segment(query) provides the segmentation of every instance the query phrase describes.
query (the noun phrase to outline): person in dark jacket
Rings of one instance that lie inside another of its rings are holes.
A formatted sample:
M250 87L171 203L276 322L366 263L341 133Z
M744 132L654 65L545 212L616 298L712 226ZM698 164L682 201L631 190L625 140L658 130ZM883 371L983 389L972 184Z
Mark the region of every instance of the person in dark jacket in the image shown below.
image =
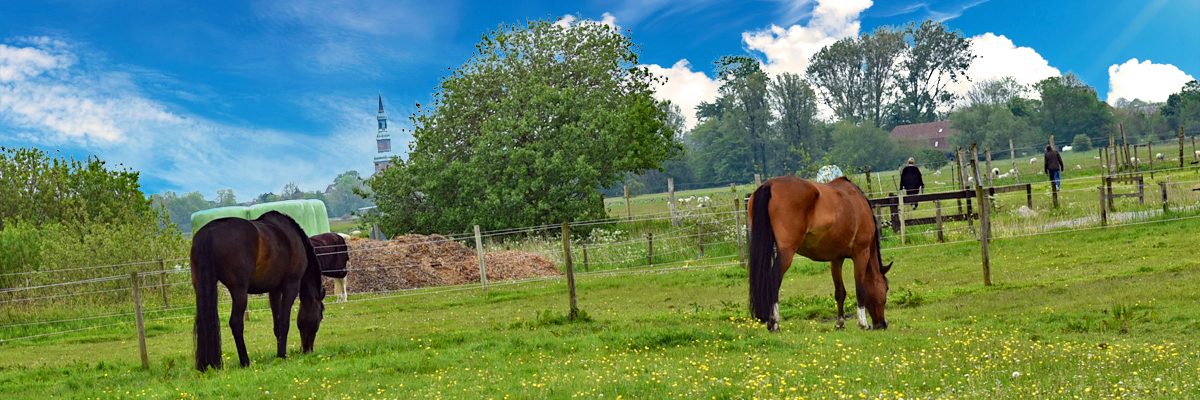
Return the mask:
M907 166L902 169L900 181L900 188L905 191L905 195L908 196L919 194L923 189L924 185L921 172L915 165L915 158L909 158L907 162ZM917 203L912 204L913 209L917 209Z
M1053 145L1047 145L1044 160L1044 171L1054 186L1055 190L1061 187L1060 183L1061 179L1061 171L1063 168L1063 162L1058 152L1054 150Z

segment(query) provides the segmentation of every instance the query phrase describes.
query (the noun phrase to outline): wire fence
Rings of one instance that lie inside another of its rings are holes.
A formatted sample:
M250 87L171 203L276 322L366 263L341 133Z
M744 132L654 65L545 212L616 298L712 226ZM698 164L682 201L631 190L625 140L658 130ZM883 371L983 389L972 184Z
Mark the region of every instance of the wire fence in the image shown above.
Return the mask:
M5 274L22 277L39 277L39 283L0 289L0 343L41 338L90 330L129 326L133 316L129 274L111 273L84 279L53 281L55 273L89 271L98 272L134 270L140 275L143 304L156 304L143 310L147 322L181 319L195 315L187 257ZM729 192L704 207L687 207L624 218L601 219L571 223L570 228L587 228L588 233L566 238L578 278L587 279L634 273L669 273L737 265L745 255L747 236L746 209L735 209L733 199L746 196L746 192ZM1032 192L1035 208L1042 217L1017 215L1014 204L1026 204L1026 192L998 194L992 197L992 241L1105 229L1099 220L1100 176L1064 178L1064 188L1056 192L1062 205L1056 209L1051 206L1048 182ZM1200 218L1200 180L1188 176L1194 167L1156 169L1155 173L1174 174L1168 184L1143 186L1143 197L1115 199L1115 206L1129 217L1111 216L1107 228L1188 221ZM480 232L484 251L493 252L515 247L533 257L545 258L561 268L565 258L560 224ZM903 239L883 228L883 252L979 242L979 223L970 219L943 225L941 242L931 226L910 226ZM482 289L483 281L463 285L354 291L352 302ZM351 255L451 242L474 248L475 232L454 234L418 242L382 241L344 251ZM381 272L427 268L429 263L402 262L351 268L353 272ZM486 282L490 289L520 284L562 280L562 275ZM479 265L476 259L438 263L447 268L469 269ZM934 212L928 207L904 213L913 219ZM1168 212L1159 201L1163 187L1167 190ZM1131 192L1136 186L1125 183L1114 186ZM262 297L255 297L256 305L267 301ZM221 303L225 308L230 304L227 297Z

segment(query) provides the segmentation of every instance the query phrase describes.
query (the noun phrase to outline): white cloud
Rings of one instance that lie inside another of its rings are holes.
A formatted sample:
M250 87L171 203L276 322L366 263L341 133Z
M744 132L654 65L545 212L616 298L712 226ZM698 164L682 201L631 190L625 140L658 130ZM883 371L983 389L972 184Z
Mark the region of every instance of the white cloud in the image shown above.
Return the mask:
M808 66L810 57L824 47L832 44L840 39L858 35L860 27L859 14L873 4L870 0L835 1L825 0L818 3L813 10L812 17L805 26L795 25L785 28L773 25L765 30L743 33L742 38L748 49L762 53L765 58L765 70L773 74L784 72L803 74Z
M362 133L373 125L372 103L357 111L358 120L333 121L334 134L327 137L315 137L275 130L237 127L169 110L171 106L146 97L125 72L81 66L76 62L79 56L60 43L40 38L17 46L0 45L0 71L6 71L0 82L0 128L0 140L18 145L57 148L78 148L116 165L121 164L141 172L145 177L163 181L183 191L200 190L211 198L217 189L230 188L243 197L279 190L288 181L297 181L306 190L323 189L338 173L351 169L368 172L373 151L373 135ZM338 111L350 116L356 113L329 106L347 101L314 102L313 110Z
M715 100L721 83L707 77L703 72L692 71L692 65L685 59L677 62L670 68L663 68L657 65L648 65L649 70L656 75L667 77L667 83L656 90L656 96L661 100L669 100L680 107L686 119L686 128L690 129L696 125L695 108L702 102Z
M967 93L974 83L987 79L1000 78L1012 76L1020 83L1026 85L1031 85L1046 78L1061 75L1060 71L1056 68L1050 66L1048 61L1032 48L1016 46L1011 40L1002 35L996 35L991 32L969 38L974 54L978 56L972 63L967 72L970 81L961 80L948 86L948 90L961 95Z
M807 25L793 25L787 29L773 25L765 30L742 33L743 42L748 49L761 53L764 57L765 70L771 74L790 72L803 75L808 65L809 58L822 48L842 38L857 35L859 30L858 15L873 4L870 0L840 1L825 0L815 6ZM691 129L697 122L695 115L695 106L702 102L716 100L720 83L701 72L693 71L687 60L681 60L668 69L657 65L648 65L653 73L668 77L668 83L657 90L657 97L670 100L680 106L687 119L686 128Z
M1179 91L1186 82L1196 79L1170 64L1155 64L1148 60L1139 63L1135 57L1122 64L1114 64L1108 68L1109 76L1109 91L1106 98L1110 104L1121 97L1128 100L1139 99L1149 102L1165 102L1170 95Z

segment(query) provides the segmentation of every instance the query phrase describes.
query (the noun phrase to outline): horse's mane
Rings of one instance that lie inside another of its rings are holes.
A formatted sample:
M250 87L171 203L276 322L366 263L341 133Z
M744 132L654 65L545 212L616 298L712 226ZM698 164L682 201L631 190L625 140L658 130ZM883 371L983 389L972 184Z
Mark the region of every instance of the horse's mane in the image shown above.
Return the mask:
M311 268L306 268L303 280L312 283L315 279L315 284L319 286L321 283L321 268L314 249L309 238L301 226L291 217L278 211L273 210L265 213L253 221L264 223L271 224L283 229L289 229L299 236L300 240L303 246ZM285 221L286 226L280 226L278 221Z

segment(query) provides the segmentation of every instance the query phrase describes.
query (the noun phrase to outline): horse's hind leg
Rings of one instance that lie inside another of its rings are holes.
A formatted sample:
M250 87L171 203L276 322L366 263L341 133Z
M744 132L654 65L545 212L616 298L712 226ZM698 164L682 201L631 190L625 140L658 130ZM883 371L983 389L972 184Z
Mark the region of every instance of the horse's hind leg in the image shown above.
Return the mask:
M249 359L244 339L244 320L242 316L246 314L248 299L247 293L243 290L230 290L232 301L232 309L229 324L237 348L240 364L243 368L249 366Z
M271 301L272 312L274 317L274 332L277 339L277 356L280 358L286 358L287 351L286 350L287 336L289 329L290 317L291 309L298 295L298 284L293 285L285 285L282 289L278 289L269 294Z
M847 294L843 279L843 268L844 259L839 258L831 261L831 271L835 289L835 297L837 305L837 312L836 329L844 329L845 314L844 313L844 301Z

